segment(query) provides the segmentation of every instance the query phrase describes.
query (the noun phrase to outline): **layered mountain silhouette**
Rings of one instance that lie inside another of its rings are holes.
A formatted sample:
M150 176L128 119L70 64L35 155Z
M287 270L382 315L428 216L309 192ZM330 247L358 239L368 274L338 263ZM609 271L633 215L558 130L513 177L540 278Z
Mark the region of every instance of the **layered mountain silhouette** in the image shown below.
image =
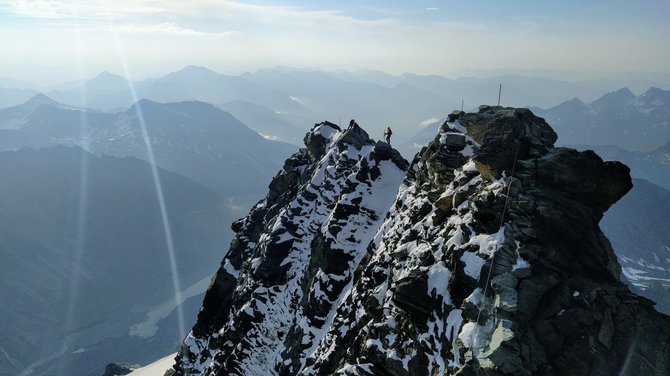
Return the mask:
M551 107L576 96L588 102L594 101L604 92L627 86L638 92L659 83L642 80L611 80L565 81L548 78L517 75L496 75L488 77L469 77L449 78L437 75L421 75L409 73L393 75L378 71L335 71L331 72L280 67L235 75L224 75L204 67L191 65L157 78L129 82L125 78L109 72L103 72L88 80L60 85L58 89L46 90L46 94L67 105L109 111L119 111L130 106L140 97L159 102L201 101L218 105L238 101L248 102L273 112L281 119L292 124L311 124L324 118L336 119L345 125L349 119L355 118L375 135L380 134L386 125L396 129L395 139L401 143L406 141L419 130L426 120L440 116L451 109L460 107L463 100L466 109L473 108L480 103L496 103L499 83L503 83L502 103L506 105ZM18 105L37 92L33 89L0 89L0 108ZM276 137L274 133L267 131L265 124L250 121L247 125L265 135ZM248 108L242 108L239 113L230 112L240 119L248 115Z
M236 100L235 100L218 105L218 107L232 114L246 125L266 138L286 142L293 144L301 144L306 129L281 117L281 114L248 101ZM304 120L299 123L309 123Z
M632 151L648 151L664 145L670 140L670 92L653 87L636 97L629 89L625 88L609 93L590 103L585 103L576 98L545 110L534 108L533 110L555 128L559 135L559 144L613 145Z
M229 239L227 224L249 207L295 147L263 138L231 115L202 101L164 104L142 100L122 112L108 113L68 106L40 94L21 105L0 110L0 173L4 182L0 208L3 268L9 289L3 289L3 308L5 341L0 344L1 374L16 374L27 370L36 375L66 374L99 375L105 364L118 360L143 364L173 349L180 336L176 304L192 319L183 325L191 326L210 276L219 260L219 247ZM155 186L162 186L175 249L175 258L184 301L173 302L172 270ZM154 180L149 161L157 163L160 185Z
M285 94L256 84L242 77L222 75L203 67L195 66L189 66L156 79L149 79L132 83L121 77L105 71L76 87L61 91L51 91L48 95L61 102L81 107L88 107L109 110L128 107L134 102L134 98L145 98L160 102L189 101L201 101L218 104L234 100L241 100L252 101L257 104L277 111L294 112L302 112L307 111L296 102L292 100Z
M181 337L175 307L164 303L174 301L173 270L183 291L200 282L200 288L184 294L201 294L220 256L220 245L231 238L225 225L239 214L221 202L218 194L185 177L158 169L174 254L169 253L156 186L149 163L133 158L99 157L76 147L55 146L38 150L26 148L0 154L0 179L3 183L0 192L0 271L4 285L0 292L0 332L0 375L15 375L30 369L33 375L75 374L80 375L100 375L105 364L120 357L132 362L147 362L171 350ZM186 307L187 314L194 315L197 311L197 301L175 302ZM165 308L149 317L158 305ZM170 261L175 260L174 271Z
M0 110L0 129L16 129L21 128L33 112L43 105L60 109L76 110L76 108L62 104L43 94L36 94L27 101L19 105Z
M281 167L281 161L294 150L294 146L265 139L228 113L208 104L199 102L159 103L147 100L140 101L127 110L116 113L106 113L72 108L49 100L41 94L23 105L0 111L1 127L10 129L0 129L0 149L11 150L26 146L37 148L59 144L78 145L98 155L103 154L123 157L130 156L149 161L153 158L158 166L191 178L218 192L228 195L255 194L263 189L264 182Z
M244 74L245 78L261 85L287 93L322 118L338 119L338 123L346 125L353 118L380 139L386 127L391 126L394 130L395 137L401 138L408 137L417 129L420 122L433 115L444 113L446 108L454 108L442 95L401 82L391 87L368 82L354 82L338 78L326 72L314 71L294 71L260 70L256 72Z

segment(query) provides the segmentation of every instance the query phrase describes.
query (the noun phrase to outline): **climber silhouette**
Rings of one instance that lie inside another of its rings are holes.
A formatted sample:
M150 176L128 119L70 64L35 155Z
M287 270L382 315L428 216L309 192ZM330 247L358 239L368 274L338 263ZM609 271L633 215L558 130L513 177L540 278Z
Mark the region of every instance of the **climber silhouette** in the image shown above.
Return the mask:
M387 127L387 129L384 133L385 138L387 143L390 145L390 139L393 133L390 127Z
M353 128L358 127L358 125L355 121L354 119L350 119L352 120L350 121L348 129L352 129Z

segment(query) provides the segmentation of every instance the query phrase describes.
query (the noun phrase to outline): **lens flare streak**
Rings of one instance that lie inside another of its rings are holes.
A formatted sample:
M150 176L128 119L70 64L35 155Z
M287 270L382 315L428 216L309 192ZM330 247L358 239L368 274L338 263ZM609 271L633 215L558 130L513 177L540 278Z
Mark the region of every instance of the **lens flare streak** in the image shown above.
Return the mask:
M141 106L138 102L139 100L125 55L124 49L118 36L112 20L107 12L107 19L109 30L114 41L118 56L121 62L125 77L128 83L130 92L132 99L135 104L134 108L140 128L142 137L150 164L151 172L158 201L169 259L172 277L178 322L179 336L185 336L185 328L183 310L181 306L181 291L177 267L177 263L171 229L161 182L156 163L154 153Z

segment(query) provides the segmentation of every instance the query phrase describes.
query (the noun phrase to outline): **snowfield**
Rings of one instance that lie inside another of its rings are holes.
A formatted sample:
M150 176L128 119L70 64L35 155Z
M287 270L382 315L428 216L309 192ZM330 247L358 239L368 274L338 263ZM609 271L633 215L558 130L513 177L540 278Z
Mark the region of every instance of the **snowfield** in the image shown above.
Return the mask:
M128 375L130 376L163 376L165 372L174 364L174 359L177 353L173 353L150 364L144 367L135 370Z

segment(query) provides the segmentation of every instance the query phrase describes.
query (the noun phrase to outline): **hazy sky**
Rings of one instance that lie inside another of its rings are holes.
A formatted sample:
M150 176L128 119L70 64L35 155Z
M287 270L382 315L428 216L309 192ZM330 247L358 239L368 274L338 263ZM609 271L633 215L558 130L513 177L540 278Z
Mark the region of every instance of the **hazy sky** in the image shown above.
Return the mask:
M410 72L443 74L464 69L559 69L669 72L670 50L670 0L623 1L587 0L539 1L535 0L483 1L446 0L324 1L118 0L112 1L38 0L0 1L0 75L52 82L91 76L103 69L122 74L124 61L134 77L157 75L190 64L203 65L225 73L235 73L278 65L333 69L380 69L392 73Z

